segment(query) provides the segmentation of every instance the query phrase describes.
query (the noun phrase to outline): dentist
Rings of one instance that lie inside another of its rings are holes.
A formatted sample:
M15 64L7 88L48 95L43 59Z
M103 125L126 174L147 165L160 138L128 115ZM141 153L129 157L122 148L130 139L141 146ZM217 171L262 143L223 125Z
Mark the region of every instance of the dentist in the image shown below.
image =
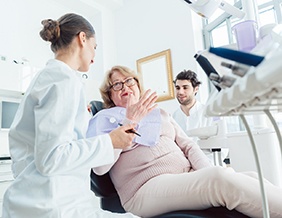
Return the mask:
M108 134L85 139L88 122L87 106L81 76L77 71L84 72L89 70L90 64L94 62L95 51L96 47L95 32L90 23L81 16L71 13L64 15L57 20L48 19L42 21L43 28L40 33L41 39L51 42L51 50L55 53L55 58L48 61L44 69L37 74L24 96L10 130L9 137L10 152L12 160L12 169L15 179L4 195L3 210L2 218L64 218L89 217L93 218L108 217L137 217L129 213L121 215L107 212L95 207L95 196L90 190L90 168L112 163L114 159L113 148L126 148L130 145L135 135L131 133L126 133L126 130L134 128L132 124L125 125L117 128Z

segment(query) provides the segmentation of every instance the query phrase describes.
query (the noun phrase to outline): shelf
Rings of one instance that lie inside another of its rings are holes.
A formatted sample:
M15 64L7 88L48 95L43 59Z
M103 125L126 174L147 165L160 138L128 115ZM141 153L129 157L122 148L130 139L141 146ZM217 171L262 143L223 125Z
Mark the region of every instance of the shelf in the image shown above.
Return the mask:
M0 97L16 98L23 98L21 97L25 94L23 93L18 91L14 91L10 90L0 89Z

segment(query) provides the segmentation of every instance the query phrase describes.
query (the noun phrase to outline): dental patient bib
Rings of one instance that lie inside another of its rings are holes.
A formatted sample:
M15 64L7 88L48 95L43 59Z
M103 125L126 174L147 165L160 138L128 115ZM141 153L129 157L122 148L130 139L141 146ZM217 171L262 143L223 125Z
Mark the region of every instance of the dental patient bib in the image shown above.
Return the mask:
M108 109L104 109L100 111L90 120L87 133L87 137L92 137L98 135L105 134L110 132L119 126L126 118L126 108L120 107L115 107ZM136 136L133 142L146 146L152 146L157 144L159 140L160 133L161 121L160 109L157 108L153 110L142 119L137 125L135 129L142 136Z

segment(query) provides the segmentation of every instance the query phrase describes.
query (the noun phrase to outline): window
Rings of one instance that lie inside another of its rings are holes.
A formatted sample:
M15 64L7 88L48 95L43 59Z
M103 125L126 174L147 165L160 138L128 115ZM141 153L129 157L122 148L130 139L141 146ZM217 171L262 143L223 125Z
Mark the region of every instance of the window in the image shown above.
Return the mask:
M239 18L235 18L219 9L213 15L210 19L204 21L204 26L203 30L205 43L206 47L213 46L219 46L226 45L230 44L234 42L234 37L230 27L241 21L237 19ZM257 0L258 10L258 15L260 26L271 23L282 23L281 8L282 0ZM242 5L241 1L236 1L232 0L235 7L242 9ZM227 2L232 3L232 1L230 0Z
M211 38L213 39L212 44L215 47L217 47L229 44L229 39L227 26L223 24L222 24L218 26L218 27L211 31Z
M1 129L9 129L13 121L18 108L19 104L18 102L0 101L1 105L1 111L0 118L2 118L1 121Z

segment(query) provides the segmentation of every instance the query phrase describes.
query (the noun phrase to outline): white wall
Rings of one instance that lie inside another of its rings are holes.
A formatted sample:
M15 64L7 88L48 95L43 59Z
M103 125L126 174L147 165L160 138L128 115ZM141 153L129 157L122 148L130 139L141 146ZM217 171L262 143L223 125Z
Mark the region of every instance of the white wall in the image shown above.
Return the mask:
M108 7L109 0L88 0L78 1L77 5L75 1L61 0L52 1L34 0L20 0L6 1L0 0L2 5L0 9L0 24L1 28L0 37L0 55L7 57L7 61L10 65L14 59L19 60L25 58L29 60L29 64L36 67L43 67L48 59L53 57L48 44L41 39L38 34L41 29L41 20L48 18L53 18L55 19L68 12L76 12L86 17L93 25L96 31L98 46L94 65L90 67L89 76L86 85L88 96L88 100L96 99L100 99L98 88L103 78L104 72L112 66L116 64L125 65L136 70L136 60L166 49L171 49L173 74L173 77L183 69L191 69L197 71L201 80L206 83L206 75L199 69L197 64L193 57L196 52L202 49L201 28L201 18L190 10L187 3L181 0L126 0L122 1L112 0L118 7ZM171 113L179 106L176 99L164 102L160 102L159 105ZM0 62L0 79L3 80L8 72L1 70L1 60ZM204 100L206 99L206 95L203 89L198 96Z
M49 43L42 40L39 36L39 32L42 28L41 21L47 18L51 18L55 19L60 17L64 13L71 12L75 12L79 13L86 8L79 7L73 8L71 4L60 4L64 1L54 1L32 0L24 0L26 1L19 0L7 1L1 0L0 15L0 24L1 28L0 37L0 47L1 49L0 54L7 56L10 60L14 59L19 60L23 57L27 58L33 65L40 66L45 66L46 60L53 56L53 55L49 48ZM93 16L89 10L83 14L90 20L94 22Z

